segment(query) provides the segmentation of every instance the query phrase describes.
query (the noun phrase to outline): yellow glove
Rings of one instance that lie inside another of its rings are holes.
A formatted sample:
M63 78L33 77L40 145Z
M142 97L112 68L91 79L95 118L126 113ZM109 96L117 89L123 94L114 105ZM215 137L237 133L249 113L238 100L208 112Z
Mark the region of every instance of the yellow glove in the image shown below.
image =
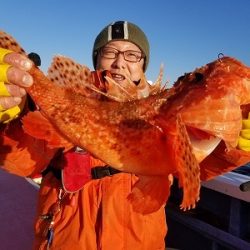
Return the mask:
M4 56L12 52L12 51L6 49L0 48L0 97L6 96L10 96L10 95L4 83L4 82L8 82L7 79L7 71L8 69L11 65L6 64L3 62ZM11 108L6 110L0 105L0 123L7 123L12 120L16 118L21 112L24 106L25 100L27 98L23 98L23 99L22 103L17 106Z
M249 112L248 119L243 119L242 122L242 130L240 131L240 135L238 141L238 148L245 151L250 151L250 114Z

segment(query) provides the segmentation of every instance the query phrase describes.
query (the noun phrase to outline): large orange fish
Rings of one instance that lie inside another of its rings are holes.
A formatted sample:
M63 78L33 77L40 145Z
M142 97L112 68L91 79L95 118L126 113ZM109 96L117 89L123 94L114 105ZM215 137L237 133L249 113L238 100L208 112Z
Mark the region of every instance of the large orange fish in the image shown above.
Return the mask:
M74 145L84 148L100 159L119 170L136 174L139 178L129 197L135 209L143 213L148 213L154 211L166 203L169 193L172 175L176 176L183 189L183 200L181 206L184 210L193 207L199 198L200 180L207 179L232 169L250 160L250 154L236 149L238 136L241 129L242 113L242 107L250 103L250 69L235 59L228 57L221 58L179 78L175 84L170 90L152 91L152 95L142 99L119 102L95 97L86 85L93 86L90 71L85 67L80 67L71 60L60 58L52 67L51 77L46 77L38 68L33 67L30 72L36 82L27 91L39 107L41 112L29 113L23 120L25 132L36 138L47 141L50 148L62 147L69 148ZM11 37L2 31L0 37L0 46L18 52L24 52ZM6 154L2 156L1 162L5 163ZM60 80L66 84L54 84Z

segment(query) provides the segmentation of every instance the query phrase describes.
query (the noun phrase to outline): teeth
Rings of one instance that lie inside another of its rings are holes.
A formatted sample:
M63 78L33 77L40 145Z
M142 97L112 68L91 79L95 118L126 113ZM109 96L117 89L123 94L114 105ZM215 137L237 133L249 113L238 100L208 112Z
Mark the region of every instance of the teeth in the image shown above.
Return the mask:
M112 74L112 78L116 80L123 80L126 78L124 76L117 74Z

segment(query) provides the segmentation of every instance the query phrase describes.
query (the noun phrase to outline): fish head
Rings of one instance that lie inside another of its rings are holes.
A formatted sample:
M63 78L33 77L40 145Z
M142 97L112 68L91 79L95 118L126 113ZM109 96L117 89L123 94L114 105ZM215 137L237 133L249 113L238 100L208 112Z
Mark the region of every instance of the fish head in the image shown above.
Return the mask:
M173 87L172 92L165 105L162 107L165 118L173 119L177 113L181 116L183 122L186 126L194 149L197 153L197 158L201 161L214 150L222 139L228 147L236 147L239 135L242 125L242 111L244 106L250 103L250 68L239 61L231 57L222 57L178 78Z

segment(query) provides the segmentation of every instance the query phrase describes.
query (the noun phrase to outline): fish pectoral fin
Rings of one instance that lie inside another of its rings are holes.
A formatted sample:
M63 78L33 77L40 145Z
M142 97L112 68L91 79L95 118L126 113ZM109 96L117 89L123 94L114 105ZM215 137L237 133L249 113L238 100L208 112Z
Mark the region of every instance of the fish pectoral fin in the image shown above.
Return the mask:
M65 150L68 150L74 146L58 132L56 130L54 126L38 111L33 111L35 112L30 112L22 118L23 128L24 132L37 139L41 139L47 141L48 143L48 147L53 148L65 148Z
M192 146L184 123L182 121L180 116L178 114L176 124L176 138L174 146L175 154L175 159L178 175L179 180L179 184L183 187L183 200L180 206L185 212L186 209L195 208L196 203L199 199L200 185L200 167L196 158L193 152Z
M154 212L161 208L163 205L164 207L169 196L171 183L168 177L166 176L139 176L138 175L139 179L135 184L132 189L132 192L129 194L128 199L131 203L134 210L135 211L139 213L146 214Z

